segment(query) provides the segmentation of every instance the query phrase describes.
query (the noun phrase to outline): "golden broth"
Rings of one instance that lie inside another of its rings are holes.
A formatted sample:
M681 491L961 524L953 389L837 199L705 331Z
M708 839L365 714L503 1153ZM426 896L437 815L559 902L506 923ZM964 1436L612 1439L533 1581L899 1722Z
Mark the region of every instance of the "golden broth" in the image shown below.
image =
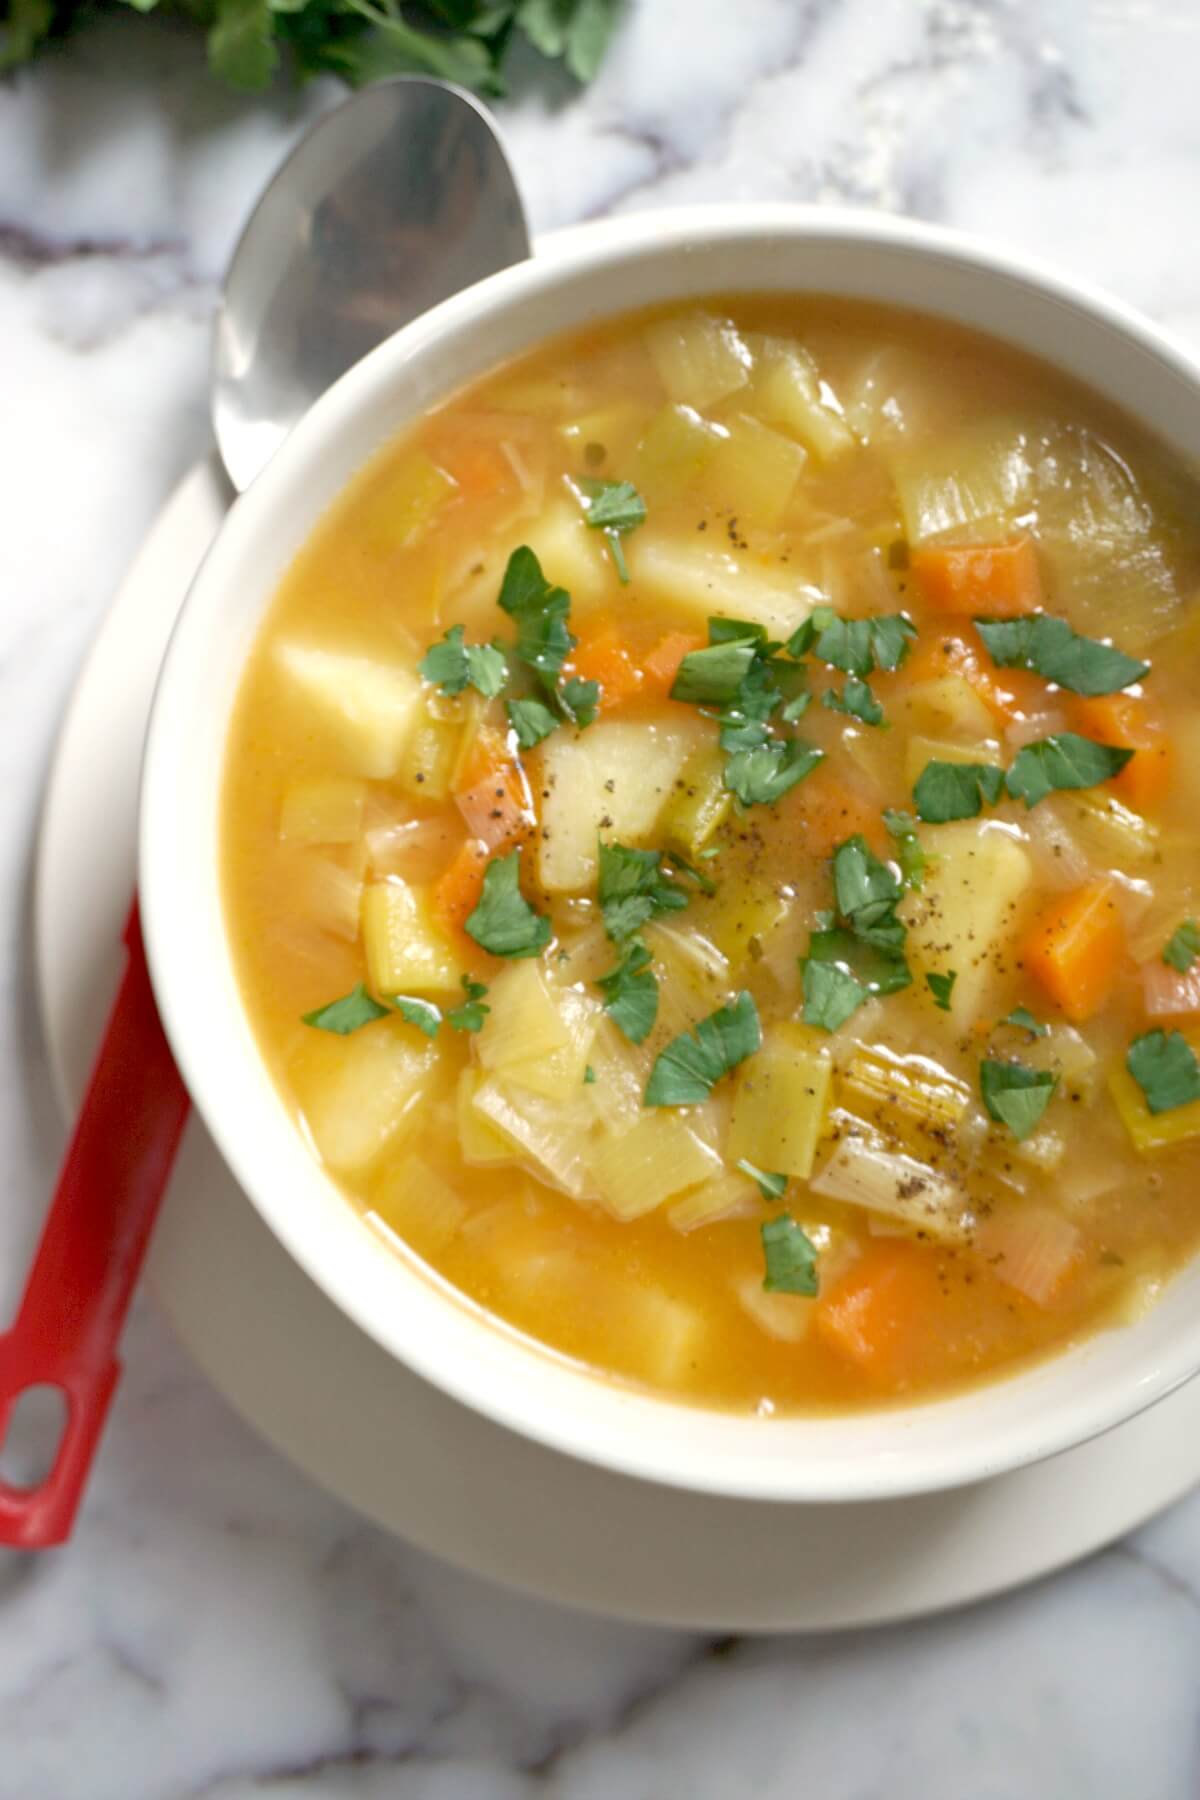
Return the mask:
M705 306L641 314L552 344L475 385L376 457L320 526L284 581L244 677L229 744L224 807L226 913L246 1006L279 1089L351 1201L497 1318L584 1363L700 1403L778 1411L849 1408L961 1385L1135 1314L1196 1245L1200 1102L1150 1115L1124 1061L1135 1037L1196 1025L1200 996L1161 956L1176 927L1199 911L1200 725L1193 706L1200 645L1194 487L1128 424L1036 363L937 321L832 301L724 297ZM891 904L912 984L867 997L847 1018L807 991L800 966L835 899L830 856L858 834L898 883L910 845L885 827L884 810L914 811L913 785L930 762L1011 769L1024 748L1067 731L1135 754L1113 778L1039 800L985 796L977 817L919 824L925 882ZM751 620L786 640L817 603L852 621L905 616L917 635L872 643L866 696L813 645L780 660L807 669L812 702L795 723L770 716L764 733L803 739L825 759L775 801L735 802L712 705L668 698L682 656L705 645L709 616ZM441 693L416 667L449 627L508 646L508 697L539 694L497 600L511 552L526 544L568 595L576 647L560 676L600 681L599 718L520 751L498 696ZM597 902L596 838L686 858L660 867L666 889L688 900L640 929L659 992L654 1028L636 1045L614 1024L597 981L622 961ZM1129 698L1087 699L989 656L970 619L1034 606L1153 665ZM743 993L751 996L765 1042L693 1105L643 1106L649 1072L668 1043ZM554 933L535 957L489 955L464 929L487 866L519 846L523 895ZM764 1290L764 1223L787 1215L815 1256L817 1294ZM980 1103L983 1060L1053 1093L1023 1138ZM614 546L585 521L584 479L633 482L647 515ZM359 985L417 1003L341 1036L303 1021ZM464 976L487 987L482 1030L418 1027L465 1004ZM739 1163L790 1179L769 1199Z

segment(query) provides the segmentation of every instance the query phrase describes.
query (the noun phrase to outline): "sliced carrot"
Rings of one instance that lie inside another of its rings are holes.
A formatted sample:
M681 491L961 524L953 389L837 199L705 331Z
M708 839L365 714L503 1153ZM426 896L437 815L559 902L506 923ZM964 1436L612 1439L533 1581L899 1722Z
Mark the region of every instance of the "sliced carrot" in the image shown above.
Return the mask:
M478 732L460 773L454 799L471 836L482 841L487 849L494 852L519 843L531 834L537 822L530 787L520 763L514 759L501 735L485 725Z
M433 903L435 915L444 928L452 933L461 931L467 918L477 905L491 854L486 844L476 839L467 839L434 886Z
M600 712L614 712L640 692L643 685L643 675L630 648L610 619L602 618L583 629L570 659L569 672L581 678L596 680L601 688L599 707Z
M965 623L940 632L925 631L903 669L910 681L932 680L951 673L966 680L997 719L1005 723L1033 714L1045 704L1046 684L1032 672L999 668L991 662L979 636L972 625Z
M826 761L787 794L779 804L785 831L795 835L803 849L813 856L826 856L848 837L860 834L879 856L891 854L891 841L884 825L879 806L869 802L831 770Z
M1042 603L1043 593L1036 548L1031 537L1023 536L1006 544L923 547L911 552L911 569L928 604L936 610L951 615L1009 617L1036 610Z
M1111 884L1103 879L1057 897L1040 914L1026 938L1022 958L1024 967L1033 973L1070 1020L1078 1023L1094 1015L1107 1001L1119 969L1124 946L1121 916Z
M1200 1013L1200 962L1196 962L1188 971L1182 972L1156 958L1141 966L1143 1009L1147 1017L1157 1019L1183 1017Z
M694 634L678 631L666 634L642 660L643 693L660 697L668 696L684 656L695 650L703 648L706 640Z
M1152 714L1144 700L1132 694L1118 693L1099 697L1074 699L1070 710L1072 727L1084 735L1111 746L1134 749L1135 753L1125 767L1104 786L1139 813L1153 810L1161 804L1170 788L1174 764L1174 749L1164 724Z
M935 1340L942 1293L936 1254L898 1238L874 1240L856 1262L816 1303L813 1326L827 1346L877 1380L893 1386L915 1372L932 1333Z

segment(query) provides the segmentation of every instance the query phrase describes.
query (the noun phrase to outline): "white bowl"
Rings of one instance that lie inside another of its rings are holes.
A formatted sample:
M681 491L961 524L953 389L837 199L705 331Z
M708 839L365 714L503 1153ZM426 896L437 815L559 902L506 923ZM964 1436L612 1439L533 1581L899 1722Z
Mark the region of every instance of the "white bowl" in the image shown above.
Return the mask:
M252 488L233 507L189 593L160 676L147 742L141 811L140 884L143 926L158 1003L177 1061L204 1121L250 1201L307 1274L383 1348L469 1406L546 1445L625 1473L694 1490L774 1501L824 1502L906 1495L972 1482L1064 1450L1133 1415L1200 1370L1200 1263L1184 1273L1137 1326L1103 1334L1028 1371L949 1399L837 1418L762 1419L708 1411L631 1391L528 1344L411 1260L384 1249L308 1151L267 1074L241 1004L224 928L218 872L219 808L226 733L244 662L284 572L328 507L378 446L457 387L547 337L641 305L724 291L759 290L844 294L914 308L989 332L1055 364L1138 417L1189 460L1200 459L1200 368L1143 319L1012 254L904 221L825 209L716 207L631 219L598 235L581 235L559 256L514 267L447 302L400 332L345 377L311 410ZM436 1454L436 1446L413 1444L413 1456Z

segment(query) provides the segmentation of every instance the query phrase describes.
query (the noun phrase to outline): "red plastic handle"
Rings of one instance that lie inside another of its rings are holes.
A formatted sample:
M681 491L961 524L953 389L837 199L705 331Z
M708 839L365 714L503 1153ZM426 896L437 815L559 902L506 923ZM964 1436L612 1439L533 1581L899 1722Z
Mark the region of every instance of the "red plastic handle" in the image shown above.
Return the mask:
M176 1069L154 1004L135 903L123 934L129 960L109 1020L15 1323L0 1339L0 1448L18 1399L25 1389L46 1384L60 1389L67 1400L67 1418L54 1466L41 1485L25 1490L0 1481L0 1544L32 1550L59 1544L69 1535L120 1370L116 1349L189 1109L188 1094Z

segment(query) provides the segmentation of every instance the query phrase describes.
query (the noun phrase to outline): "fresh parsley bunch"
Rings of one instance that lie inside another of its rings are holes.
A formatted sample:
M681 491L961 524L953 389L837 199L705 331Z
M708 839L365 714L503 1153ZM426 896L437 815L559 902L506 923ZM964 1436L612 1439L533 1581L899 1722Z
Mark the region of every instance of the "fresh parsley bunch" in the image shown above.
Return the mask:
M161 11L188 19L205 29L212 72L233 87L252 91L266 88L283 65L297 82L318 74L336 74L354 87L404 72L432 75L493 96L505 92L504 62L514 41L524 38L547 59L560 60L578 81L589 82L598 70L626 0L357 0L117 0L140 12ZM50 37L61 38L86 14L115 9L104 0L81 6L78 0L0 0L0 72L29 61Z

